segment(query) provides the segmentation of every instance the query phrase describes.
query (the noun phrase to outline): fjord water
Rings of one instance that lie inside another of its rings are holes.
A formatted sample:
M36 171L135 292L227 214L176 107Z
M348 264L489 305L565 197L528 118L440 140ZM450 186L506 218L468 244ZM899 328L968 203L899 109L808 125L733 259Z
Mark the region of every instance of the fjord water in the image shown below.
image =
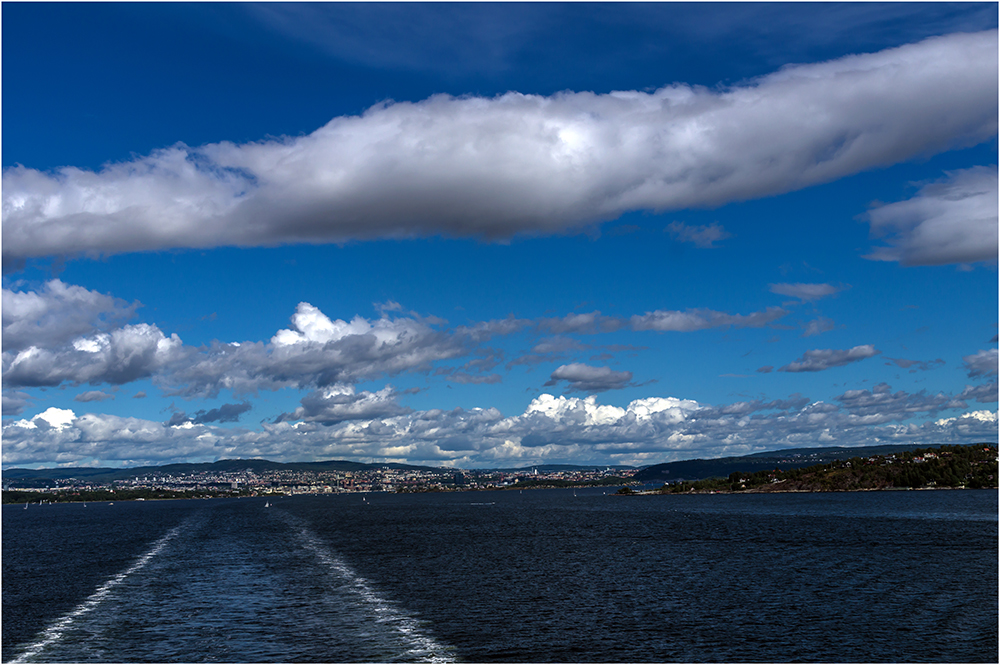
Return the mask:
M594 489L406 495L378 494L3 507L3 660L65 662L496 662L782 662L998 662L997 491L963 491L617 497Z

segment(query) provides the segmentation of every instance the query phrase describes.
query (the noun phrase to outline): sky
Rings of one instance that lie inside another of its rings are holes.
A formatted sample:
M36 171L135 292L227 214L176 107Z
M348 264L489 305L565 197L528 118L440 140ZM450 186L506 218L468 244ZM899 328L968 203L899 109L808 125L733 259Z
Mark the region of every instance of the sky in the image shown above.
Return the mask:
M284 462L338 459L473 468L563 463L636 466L798 447L968 443L997 440L998 205L997 182L998 54L997 3L469 4L4 3L2 7L3 467L130 466L258 457Z

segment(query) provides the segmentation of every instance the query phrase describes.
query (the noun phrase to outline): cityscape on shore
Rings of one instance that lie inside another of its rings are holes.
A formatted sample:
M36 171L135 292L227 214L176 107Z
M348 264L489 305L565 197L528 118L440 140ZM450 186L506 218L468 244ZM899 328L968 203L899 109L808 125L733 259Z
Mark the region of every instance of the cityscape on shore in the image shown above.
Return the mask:
M199 471L187 473L147 473L132 478L106 481L66 478L32 486L30 481L4 481L5 503L10 493L60 494L71 500L86 493L100 501L97 493L134 498L157 498L225 496L253 496L384 492L410 492L571 486L617 486L629 482L638 469L621 467L557 469L531 468L516 470L471 470L374 467L364 469L319 471L275 469L271 470L254 470L250 468L219 471Z
M715 491L830 491L943 487L958 488L997 487L997 450L994 443L978 444L920 449L903 445L840 448L792 449L739 457L673 462L648 467L551 465L517 468L474 470L414 466L396 463L372 464L344 461L309 462L284 464L261 459L231 459L208 463L122 469L4 469L3 502L19 504L127 500L310 495L383 492L404 493L575 487L619 487L622 493L666 493Z

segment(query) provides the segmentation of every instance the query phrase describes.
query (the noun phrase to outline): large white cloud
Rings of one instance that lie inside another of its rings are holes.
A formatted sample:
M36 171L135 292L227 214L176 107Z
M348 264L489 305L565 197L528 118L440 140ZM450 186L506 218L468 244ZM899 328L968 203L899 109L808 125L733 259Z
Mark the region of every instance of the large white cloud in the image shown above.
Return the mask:
M889 246L875 249L867 258L888 261L896 261L908 265L934 265L998 260L998 176L997 167L974 168L950 173L944 180L926 185L911 199L879 206L867 212L873 236L885 238Z
M48 174L18 165L3 174L3 262L50 254L110 253L178 247L249 246L438 234L506 237L518 232L549 233L616 217L629 210L714 205L789 191L949 148L978 143L997 134L997 31L936 37L898 48L817 64L788 67L747 84L721 91L676 84L653 92L566 92L547 97L512 92L496 98L436 96L418 103L387 103L357 116L336 118L310 135L245 144L221 143L192 148L180 144L93 172L67 166Z

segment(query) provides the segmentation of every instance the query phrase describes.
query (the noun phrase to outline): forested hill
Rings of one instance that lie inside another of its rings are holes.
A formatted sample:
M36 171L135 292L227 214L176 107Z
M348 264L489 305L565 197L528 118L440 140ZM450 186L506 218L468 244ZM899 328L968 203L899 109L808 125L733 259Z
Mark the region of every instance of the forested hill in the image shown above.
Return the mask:
M632 479L643 483L662 482L674 482L684 480L698 480L710 478L724 478L735 472L750 474L760 471L782 470L806 467L859 457L891 454L914 450L919 447L912 444L858 447L799 448L757 453L752 455L711 459L696 459L659 464L645 468L635 474ZM978 443L974 446L995 445L987 443Z
M883 489L962 488L977 489L998 487L997 448L995 444L978 444L966 446L945 446L933 449L918 449L906 452L858 457L795 469L748 472L734 471L727 477L667 484L658 491L665 494L692 492L763 492L879 490Z

